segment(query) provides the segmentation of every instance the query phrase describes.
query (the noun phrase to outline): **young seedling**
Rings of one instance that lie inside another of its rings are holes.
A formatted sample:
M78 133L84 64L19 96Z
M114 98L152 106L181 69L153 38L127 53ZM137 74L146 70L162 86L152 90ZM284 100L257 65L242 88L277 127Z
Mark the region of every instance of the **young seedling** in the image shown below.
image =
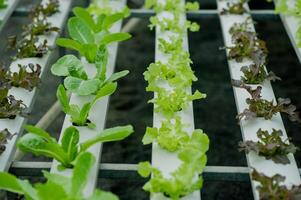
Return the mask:
M23 117L27 117L28 115L27 109L26 105L21 101L23 100L16 100L14 96L12 95L8 95L8 88L0 88L0 119L15 119L17 115L19 115Z
M38 17L31 19L34 21L28 25L24 26L24 31L22 35L24 36L24 37L28 35L35 36L41 35L48 34L51 32L58 32L60 29L57 27L51 26L53 25L49 22L47 22L47 18L45 17Z
M0 189L3 190L25 196L25 200L45 200L47 199L64 200L70 199L75 200L114 200L118 200L118 197L112 193L103 191L97 188L90 197L86 198L84 195L84 190L87 184L90 171L92 167L95 162L95 159L91 153L86 152L77 157L71 178L67 177L57 174L52 174L46 171L43 171L43 175L48 180L44 183L37 183L33 185L27 180L19 179L13 175L5 172L0 172Z
M289 119L292 121L300 122L301 124L301 119L299 118L299 114L296 110L296 106L295 106L291 104L291 100L287 98L286 99L280 98L278 98L278 103L275 104L273 100L271 101L266 100L261 98L261 91L262 87L258 86L256 89L252 89L252 87L245 84L241 81L236 80L232 80L232 84L234 87L238 87L246 90L250 94L252 98L247 98L246 101L249 107L245 109L242 113L238 114L237 118L241 121L244 117L247 120L252 119L256 117L261 117L265 119L265 120L269 120L277 113L285 113L289 115Z
M107 63L106 58L107 60L106 54L103 58L103 53L105 54L105 52L99 52L97 55L96 63L97 73L93 78L89 79L84 67L82 63L79 59L72 55L66 55L59 59L51 68L52 74L59 76L66 76L64 81L64 85L69 92L75 93L81 96L91 95L92 94L96 94L104 87L108 84L113 83L117 80L127 75L130 72L126 70L119 72L115 73L108 78L106 78L106 67Z
M13 72L11 76L11 85L15 87L20 87L28 90L31 91L40 84L41 80L40 78L41 70L41 66L38 64L37 63L35 67L34 64L31 63L27 65L18 65L19 69L19 71L17 72Z
M272 81L281 80L281 78L276 76L273 72L271 72L267 73L264 65L260 65L252 64L248 66L243 66L241 69L244 75L241 78L242 81L247 84L260 84L267 80L268 81Z
M48 17L58 12L59 12L59 0L50 0L46 3L42 2L32 9L32 10L29 15L31 17L29 18L34 18L42 16L43 17Z
M5 129L1 131L0 132L0 157L1 155L5 150L6 149L6 145L8 142L8 140L11 140L16 134L17 133L13 134L12 134L7 130L9 129Z
M207 136L203 131L198 129L193 132L191 136L183 147L179 150L178 154L178 158L182 161L181 165L166 178L159 169L152 167L149 162L143 162L139 163L138 169L138 173L143 177L147 177L151 176L151 178L143 187L144 190L149 192L152 194L161 193L165 196L172 199L179 199L202 187L203 183L203 179L201 175L205 167L207 160L206 153L209 148L209 140Z
M52 158L56 160L60 163L59 169L70 168L74 167L74 163L77 158L84 152L92 146L97 143L104 142L109 142L122 140L127 137L133 133L133 127L129 125L125 126L120 126L104 130L90 139L79 144L80 132L73 126L66 128L63 134L63 137L60 143L47 132L42 129L32 126L28 125L24 128L28 133L21 137L18 141L17 146L21 151L31 153L38 156L44 156Z
M10 89L12 86L17 87L23 88L27 90L31 91L40 84L41 80L40 81L41 66L37 64L36 63L36 67L31 63L27 64L29 65L18 65L20 71L16 72L12 72L4 68L5 67L0 68L0 79L1 85L8 89Z
M180 117L176 117L175 119L166 120L161 122L161 127L159 128L160 129L156 128L147 127L146 132L144 136L142 141L144 145L150 144L156 141L162 148L167 150L171 152L174 152L178 150L189 141L189 137L188 133L184 130L185 125L182 122Z
M232 41L235 46L231 47L225 47L230 50L229 51L229 59L234 59L238 62L242 62L244 58L248 58L254 61L255 64L260 66L261 65L265 65L266 63L266 59L268 52L266 45L266 43L258 38L256 33L251 31L233 31L231 32L232 36Z
M111 95L115 91L117 87L117 83L108 83L103 87L99 90L92 101L85 104L80 108L78 105L73 104L69 105L69 99L66 91L63 85L59 85L58 89L57 90L57 98L59 101L61 105L64 112L69 115L74 126L87 126L92 129L96 127L96 125L88 119L90 111L94 104L101 98L105 96Z
M48 52L47 40L45 40L41 43L37 44L38 38L35 36L31 36L25 37L22 39L18 41L16 36L12 36L8 38L9 48L13 49L17 49L17 52L15 57L13 58L15 59L19 58L19 59L32 57L36 57L41 58L45 54Z
M260 156L264 156L266 159L270 159L272 160L276 163L286 164L290 164L290 161L287 156L290 153L294 154L298 149L294 144L290 143L289 144L289 139L283 141L281 137L283 136L283 134L281 130L277 130L273 129L272 133L270 135L268 131L264 131L260 129L259 129L257 133L259 140L258 142L251 141L241 142L239 144L239 151L244 151L247 152L245 153L254 152Z
M82 8L73 8L73 13L76 15L68 20L68 29L71 39L64 38L60 38L56 41L57 45L70 49L75 50L79 52L81 56L85 57L89 63L96 63L97 50L98 51L104 52L107 57L107 45L113 42L120 42L131 38L131 35L127 33L110 33L109 30L114 23L118 21L124 17L124 13L118 13L111 15L101 15L95 19L91 16L89 12Z
M221 12L222 15L229 14L239 15L243 15L246 11L245 6L244 8L245 4L250 0L238 0L237 2L229 3L228 1L226 10L225 7Z
M281 183L285 181L285 177L281 175L277 174L271 177L269 177L262 173L260 173L254 169L252 173L252 179L260 183L256 188L259 192L259 196L260 200L296 200L300 199L301 193L301 185L297 186L293 185L291 189L288 189L285 185L281 185Z

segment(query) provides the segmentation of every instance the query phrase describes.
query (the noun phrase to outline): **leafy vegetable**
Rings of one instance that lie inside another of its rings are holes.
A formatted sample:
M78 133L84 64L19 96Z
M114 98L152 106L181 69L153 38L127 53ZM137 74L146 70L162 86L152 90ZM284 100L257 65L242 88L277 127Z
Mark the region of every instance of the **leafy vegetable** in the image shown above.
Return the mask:
M264 68L264 65L260 65L252 64L248 66L243 66L241 69L244 75L241 79L244 83L249 84L259 84L265 81L265 80L272 81L280 80L282 79L278 77L272 72L267 73Z
M242 62L243 58L248 58L252 59L255 63L255 64L260 66L266 64L266 59L268 51L266 45L266 43L258 38L255 32L249 31L242 31L234 27L230 29L230 32L232 36L232 41L235 46L233 47L227 47L229 50L229 57L230 59L234 59L238 62ZM244 23L248 23L247 21ZM238 25L233 25L236 26Z
M288 143L289 139L283 142L282 138L283 134L281 130L277 130L273 129L272 133L270 135L268 131L264 131L260 129L259 129L257 133L259 140L258 142L251 141L241 142L239 144L239 149L240 151L245 150L248 154L250 151L254 151L257 155L263 156L267 159L271 159L276 163L287 164L291 163L287 156L290 153L294 154L298 149L294 144L290 143Z
M86 186L91 168L95 162L95 159L91 153L85 152L80 155L77 160L71 177L70 178L57 174L51 174L47 171L43 171L44 177L48 178L47 179L46 183L36 183L35 185L31 185L28 180L17 179L15 176L5 172L0 172L0 189L19 194L24 195L26 200L44 200L49 198L59 200L71 199L76 200L118 200L117 196L109 192L107 192L97 189L94 192L89 198L85 198L83 192Z
M33 19L32 23L24 27L24 31L23 34L24 36L29 35L34 36L46 34L52 32L58 32L60 29L57 27L53 27L51 23L49 22L47 22L47 18L45 17L37 17Z
M30 17L33 18L39 17L40 15L45 16L50 16L58 12L59 10L59 0L48 0L47 3L42 2L39 4L34 8L32 10L30 13Z
M61 163L62 167L71 168L74 166L74 161L84 152L90 147L97 143L101 142L105 142L118 141L123 139L127 137L133 133L133 127L129 125L127 126L121 126L103 130L102 132L96 135L92 138L79 144L79 132L76 128L72 126L66 129L65 129L61 143L58 143L55 138L51 137L49 133L37 127L27 125L25 128L29 133L26 134L19 139L17 144L19 149L25 152L29 152L34 154L38 156L40 155L53 158Z
M280 185L282 184L280 183L285 181L285 177L278 174L275 175L271 177L269 177L263 174L258 172L254 169L252 173L252 179L260 183L260 185L256 187L259 192L259 194L260 200L276 200L281 199L286 200L295 199L299 199L301 195L301 186L299 186L293 185L291 189L289 189L284 185Z
M297 44L300 48L301 46L301 31L300 20L301 10L300 1L298 0L290 2L291 1L283 0L278 0L276 3L276 9L275 7L276 13L280 13L291 16L294 16L298 21L297 26L298 24L297 31L295 34L295 36L297 40Z
M234 87L238 87L247 90L252 97L253 98L248 98L247 97L246 102L250 108L246 108L242 113L238 114L237 118L240 120L244 118L247 120L251 119L255 117L262 117L267 120L271 119L276 113L282 112L288 114L291 121L301 122L301 120L299 117L299 113L295 111L297 110L295 106L291 104L291 100L287 98L286 99L280 98L278 98L278 103L275 105L273 100L271 101L266 100L261 98L261 86L259 86L255 89L254 90L249 86L245 85L242 81L232 80L232 83Z
M17 133L13 134L12 134L7 130L9 129L5 129L1 131L0 132L0 155L5 151L7 142L9 141L7 140L11 140L16 134Z
M0 88L0 119L6 118L9 119L13 119L18 115L25 117L28 115L26 108L27 108L25 104L23 104L22 100L16 100L14 96L12 95L8 95L8 88Z
M38 38L34 36L25 37L19 41L17 41L17 37L15 36L11 36L9 39L9 47L13 49L17 49L16 58L22 58L37 57L41 57L48 52L47 40L44 40L43 43L36 44L38 40Z
M183 130L184 126L181 121L181 117L177 117L173 120L167 120L163 121L160 128L159 129L155 128L147 127L146 132L143 138L143 144L149 144L156 140L161 147L171 152L177 151L180 148L184 145L189 141L189 136L186 131Z
M71 117L71 120L75 126L87 126L90 128L95 128L96 125L88 119L89 114L91 109L96 102L98 100L103 97L111 94L115 91L117 87L117 83L109 83L100 89L92 101L85 104L80 108L78 105L73 104L69 105L69 99L66 91L63 85L60 85L57 90L57 97L63 109L63 111Z
M96 63L97 50L106 51L107 45L113 42L118 42L123 41L128 39L132 36L127 33L110 33L109 28L117 21L123 18L124 16L123 14L103 15L99 16L96 20L86 10L79 8L72 9L76 17L69 18L68 23L68 29L71 39L64 38L60 38L57 40L57 44L63 47L78 51L82 57L83 55L89 63Z
M139 163L138 169L138 173L143 177L149 177L152 173L151 179L144 185L143 189L147 191L151 192L151 194L157 193L161 193L168 197L172 199L178 199L182 197L187 195L192 192L198 190L202 187L203 183L203 179L200 175L203 171L205 167L207 160L205 153L209 147L209 140L206 134L203 133L202 130L195 130L187 143L179 151L178 156L182 163L175 171L170 174L170 178L164 177L162 173L158 169L154 168L147 162L143 162Z
M124 7L122 11L116 11L116 10L111 8L111 5L109 5L109 0L104 0L100 5L98 0L94 0L89 4L89 8L88 6L87 10L91 15L96 16L105 15L109 15L118 13L122 13L124 17L125 18L129 16L130 14L130 9L126 6Z
M119 72L115 73L108 78L106 78L106 61L107 57L106 52L100 52L105 55L99 55L100 51L97 56L97 62L96 64L97 72L94 78L89 79L87 74L82 63L79 59L72 55L66 55L59 59L51 68L52 74L59 76L68 76L64 81L64 85L66 88L68 90L79 95L84 96L94 94L96 94L102 90L106 85L115 83L115 81L127 75L130 72L126 70Z
M176 153L181 162L178 168L166 177L163 174L159 169L152 167L150 163L146 162L140 163L138 172L143 177L149 177L151 174L151 178L142 188L152 194L159 193L172 199L179 199L202 187L203 181L201 174L206 164L207 159L205 154L209 146L209 140L206 134L201 130L194 130L191 137L185 130L186 126L190 126L190 124L183 124L178 112L184 111L193 100L205 98L207 96L198 91L191 93L190 87L193 81L198 81L190 66L192 62L189 54L185 49L183 38L187 33L187 28L191 31L199 31L199 24L188 21L183 21L181 16L185 15L185 10L198 10L200 6L196 3L187 3L186 6L179 0L167 0L163 2L156 0L145 0L145 7L154 9L157 15L150 18L151 23L149 26L151 30L155 27L165 34L169 34L169 38L158 38L158 45L160 52L166 54L167 60L163 59L151 64L143 75L148 84L146 90L154 93L154 98L148 102L154 103L154 111L158 113L161 117L160 122L161 126L154 128L148 127L142 141L146 145L154 142L167 151ZM161 12L168 12L168 15L161 15Z
M11 82L12 86L16 87L20 87L28 90L31 91L40 84L41 80L40 81L41 67L38 63L35 68L34 64L31 63L27 65L18 65L19 69L19 72L16 72L12 73ZM26 70L29 69L30 71Z
M238 0L237 2L233 2L229 3L228 1L226 10L225 7L221 12L221 14L230 14L241 15L245 13L246 11L245 7L243 6L250 0Z
M3 88L11 89L11 86L17 87L20 87L28 90L31 91L40 84L40 80L39 76L41 72L41 66L37 64L35 70L35 68L34 64L30 63L27 65L18 65L20 71L16 72L12 72L8 70L3 67L0 70L0 74L1 84Z

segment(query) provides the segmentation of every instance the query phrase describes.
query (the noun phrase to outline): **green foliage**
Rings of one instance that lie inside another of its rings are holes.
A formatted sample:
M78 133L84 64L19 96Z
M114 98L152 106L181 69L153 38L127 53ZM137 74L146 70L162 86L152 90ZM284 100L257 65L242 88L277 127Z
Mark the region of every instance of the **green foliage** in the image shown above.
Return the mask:
M74 104L69 104L69 99L66 91L63 85L60 85L57 90L57 98L59 101L62 107L63 111L71 117L71 120L75 126L87 126L90 128L95 128L96 126L95 124L88 119L90 111L93 107L93 106L97 101L98 100L105 96L111 95L115 91L117 87L117 83L108 83L99 90L95 96L93 100L85 104L80 108L78 105Z
M295 32L295 36L297 40L297 44L300 48L301 46L301 23L300 19L301 11L301 2L300 0L296 0L291 2L286 0L278 0L275 9L276 13L280 13L282 14L296 17L296 18L298 21L298 28L296 34ZM289 3L293 3L295 5L293 6L289 6Z
M112 26L115 23L124 17L124 13L119 13L108 15L99 15L95 20L93 17L88 11L82 8L77 7L72 10L75 15L75 17L70 18L68 21L68 28L70 39L63 38L59 38L56 43L60 46L74 50L79 51L80 55L86 58L89 63L96 63L96 57L98 49L104 50L109 43L124 41L132 37L127 33L110 33L109 30Z
M164 194L167 197L177 200L187 195L196 190L198 190L202 187L203 183L203 179L200 175L203 171L207 162L207 158L205 154L209 147L209 140L206 134L203 133L202 130L195 130L192 134L192 136L188 139L189 141L185 143L183 141L183 147L179 150L178 155L179 158L182 162L180 166L176 170L171 173L169 178L163 176L162 172L157 169L152 167L149 162L143 162L139 163L138 169L138 173L143 177L149 177L152 173L152 178L144 185L143 189L150 192L151 194L160 193Z
M171 152L177 151L179 149L189 141L189 137L188 133L184 130L185 125L183 125L180 117L176 117L175 120L167 120L163 121L160 128L153 128L147 127L146 132L143 138L143 144L149 144L153 142L153 141L157 141L160 146L165 149Z
M91 95L92 94L96 94L102 90L106 85L115 83L115 81L125 76L129 73L127 70L115 73L108 78L106 78L107 51L103 52L101 48L95 57L97 58L96 63L97 72L94 78L89 79L84 67L82 63L79 59L72 55L66 55L59 59L51 68L52 74L59 76L66 76L64 81L64 85L69 92L75 93L81 96Z
M42 129L33 126L27 125L25 128L29 133L26 134L19 139L17 144L18 148L24 152L29 152L35 155L40 156L44 156L48 157L53 158L58 161L62 165L59 167L72 168L74 165L74 161L84 152L90 147L97 143L102 142L107 142L118 141L123 139L127 137L133 133L133 127L129 125L127 126L122 126L106 129L98 134L94 137L86 141L79 143L80 136L79 132L76 128L72 126L65 129L62 139L59 144L56 139L50 136L51 135Z
M196 3L187 3L186 6L179 0L170 0L164 1L164 4L156 0L145 0L145 7L154 9L157 15L150 18L151 23L149 26L151 30L154 28L159 29L163 34L168 33L169 39L158 38L158 46L160 53L166 54L167 60L152 63L144 74L144 78L148 83L146 90L155 93L153 98L149 102L154 104L154 111L158 113L162 117L159 127L147 127L146 132L142 140L143 144L148 144L155 143L167 151L176 153L181 162L178 168L166 177L163 174L159 169L152 167L150 163L146 162L140 162L138 172L143 177L151 177L149 181L144 185L143 189L149 192L153 195L158 193L172 199L179 199L202 187L203 180L201 175L205 166L207 159L205 154L209 147L209 138L200 130L194 130L191 137L185 128L191 125L182 123L181 115L193 100L205 98L207 96L197 90L193 94L190 89L193 82L198 80L190 66L192 62L189 53L185 50L183 38L186 37L187 29L191 31L199 31L199 25L188 21L183 22L181 17L185 15L185 10L198 10L200 6ZM169 12L168 16L161 17L161 12Z
M91 153L85 152L80 155L77 159L72 174L70 178L60 175L56 174L52 174L46 171L43 171L44 177L47 178L46 183L36 183L35 185L31 185L29 181L16 178L15 176L5 172L0 172L0 189L19 194L24 195L26 200L48 200L52 199L61 200L102 200L118 200L117 196L109 192L107 192L97 189L94 192L89 198L85 198L83 192L86 186L88 179L90 170L95 162L95 159Z
M258 142L251 141L241 142L239 144L239 150L241 151L245 150L247 154L248 153L252 151L261 156L263 156L267 159L271 159L276 163L287 164L291 163L287 156L290 153L294 154L298 149L294 144L290 143L289 144L289 138L287 141L283 141L281 137L283 136L283 134L281 130L277 130L273 129L272 133L270 135L268 131L264 131L260 129L259 129L257 133L259 140Z
M0 9L6 8L7 6L7 0L0 0Z

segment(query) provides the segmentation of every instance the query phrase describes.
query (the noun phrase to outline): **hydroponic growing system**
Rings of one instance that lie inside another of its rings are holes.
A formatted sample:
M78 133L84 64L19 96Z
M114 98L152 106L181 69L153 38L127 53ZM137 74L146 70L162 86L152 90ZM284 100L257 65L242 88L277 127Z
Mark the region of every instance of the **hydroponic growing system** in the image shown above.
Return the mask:
M117 195L97 188L97 179L102 170L134 171L147 180L143 187L144 191L149 193L150 199L175 199L196 200L201 199L201 190L206 179L203 174L219 177L249 173L253 192L254 199L288 200L301 199L301 181L298 167L293 154L299 149L288 137L280 114L288 115L292 123L301 123L300 115L288 97L276 99L270 82L281 80L277 75L267 70L268 50L263 37L259 38L256 32L247 0L217 0L218 8L216 12L219 15L227 58L237 109L237 119L239 123L243 140L239 144L239 150L246 153L248 168L236 167L206 166L208 158L206 154L210 147L210 138L202 129L195 129L193 101L201 101L207 96L200 91L192 89L192 84L203 77L196 77L191 67L192 61L189 54L188 31L195 32L201 31L199 24L187 20L187 14L196 15L208 14L210 12L200 9L198 2L181 0L146 0L143 8L130 10L127 6L126 0L96 0L89 2L87 7L72 7L72 0L41 0L27 14L31 22L24 27L21 35L9 37L9 46L16 51L9 67L1 67L0 72L0 178L1 199L6 197L5 191L18 194L27 199L35 200L54 199L92 199L109 200L118 199ZM153 98L148 101L153 104L153 126L147 127L140 145L152 144L152 156L151 160L133 164L101 164L102 144L106 142L117 142L130 136L135 138L135 131L131 125L127 125L105 128L106 118L109 102L109 96L118 90L118 81L129 74L127 70L115 72L115 63L119 42L130 40L132 36L126 32L140 20L129 19L123 29L121 22L132 14L136 16L150 14L149 30L155 30L155 58L142 75L147 83L146 91L153 93ZM27 124L27 118L33 107L36 93L45 72L49 67L52 75L62 77L62 83L57 86L57 102L36 126ZM297 56L301 62L301 49L300 0L279 0L275 2L275 13L280 15ZM26 171L48 169L42 172L46 182L33 184L8 172L10 168ZM17 7L18 0L0 0L0 10L1 30ZM59 139L45 131L51 119L55 118L60 110L66 113ZM53 159L53 163L41 162L24 162L18 160L26 153ZM50 61L60 47L60 56L54 63ZM65 23L68 34L63 34Z

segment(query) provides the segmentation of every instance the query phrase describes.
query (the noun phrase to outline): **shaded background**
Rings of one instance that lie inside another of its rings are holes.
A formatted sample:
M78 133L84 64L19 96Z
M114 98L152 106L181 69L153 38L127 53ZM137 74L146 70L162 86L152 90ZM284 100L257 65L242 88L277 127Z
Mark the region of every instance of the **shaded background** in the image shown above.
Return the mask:
M220 51L219 47L223 46L223 39L218 15L208 15L197 19L191 19L202 25L199 33L189 33L189 48L193 62L192 67L199 79L192 87L206 93L208 97L204 100L194 102L195 126L204 130L210 138L211 144L208 154L208 165L235 166L247 166L245 155L237 151L237 142L242 140L240 130L235 117L237 113L226 58L225 51ZM146 27L149 23L148 18L143 18L132 32L134 38L120 44L117 57L116 67L117 71L129 69L131 73L119 82L119 90L111 97L107 117L106 127L112 127L117 125L132 124L135 128L135 134L121 142L104 144L101 162L106 163L128 163L135 164L139 162L151 159L151 145L144 146L141 142L146 126L152 126L152 105L147 103L153 94L145 92L146 83L142 75L150 63L154 61L155 34ZM252 16L256 22L256 29L260 38L265 40L270 51L268 69L274 72L284 80L272 84L276 97L289 97L297 107L301 109L301 67L279 17L274 16ZM250 182L215 181L206 179L202 191L202 199L207 200L211 199L220 200L224 199L239 200L253 199ZM109 190L119 195L121 199L148 199L148 195L141 188L147 180L143 179L136 175L117 177L112 174L98 180L98 185L105 190ZM38 91L38 96L32 113L29 119L29 124L35 124L56 100L55 94L57 85L61 82L60 78L53 76L48 69L42 84ZM8 66L11 53L5 49L7 36L19 33L22 25L28 23L27 18L13 16L1 32L1 61ZM290 122L287 117L283 115L283 120L288 134L297 146L301 146L300 125ZM65 114L61 113L48 129L53 135L59 136ZM273 5L269 4L262 0L252 0L250 4L251 9L273 9ZM212 0L200 0L201 9L216 9L216 3ZM132 8L138 8L142 5L142 1L132 0L128 5ZM27 155L23 160L48 160ZM21 0L23 6L31 6L33 1ZM298 151L295 156L299 166L301 159L301 155ZM74 5L84 5L85 1L76 0Z

